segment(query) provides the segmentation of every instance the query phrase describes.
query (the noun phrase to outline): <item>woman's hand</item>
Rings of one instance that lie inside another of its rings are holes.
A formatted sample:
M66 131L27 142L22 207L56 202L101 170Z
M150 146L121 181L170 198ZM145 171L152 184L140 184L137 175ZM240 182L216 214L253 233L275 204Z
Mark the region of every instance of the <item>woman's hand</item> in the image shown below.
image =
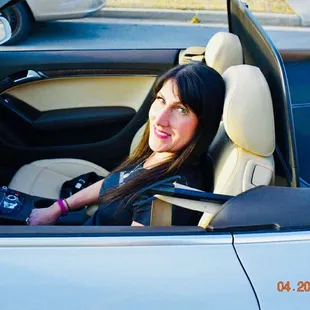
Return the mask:
M35 209L33 209L29 216L29 225L35 226L40 225L53 225L61 215L61 210L57 202L54 203L54 204L47 208Z
M70 211L78 210L80 208L86 205L89 205L97 203L100 192L102 186L103 180L101 180L80 191L71 196L67 199L67 203L68 203L70 207ZM28 224L33 226L38 225L53 225L61 215L61 208L56 201L54 204L47 208L37 209L33 209L30 215L29 214Z

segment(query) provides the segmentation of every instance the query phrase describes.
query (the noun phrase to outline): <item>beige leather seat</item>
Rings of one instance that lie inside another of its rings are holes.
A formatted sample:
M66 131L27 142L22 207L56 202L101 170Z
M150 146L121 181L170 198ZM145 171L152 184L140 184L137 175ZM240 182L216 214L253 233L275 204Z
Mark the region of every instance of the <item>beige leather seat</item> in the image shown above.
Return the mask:
M223 74L229 67L237 65L243 64L243 57L242 46L238 36L230 33L224 32L218 32L210 39L206 47L205 52L205 61L208 66L211 67L221 74Z
M270 184L273 178L274 170L274 163L273 154L275 147L275 133L273 107L269 87L265 78L259 68L247 65L241 65L229 68L223 75L225 81L226 87L225 103L223 115L223 120L220 125L218 132L210 147L210 154L213 160L215 172L215 185L214 192L223 194L236 195L256 186Z
M223 118L215 138L210 147L209 153L212 159L214 168L214 193L234 196L256 186L272 184L275 170L273 154L275 147L275 132L273 108L269 87L264 76L258 67L246 65L240 65L228 68L223 75L226 87L225 100ZM169 204L158 203L154 208L161 208L152 214L161 214L161 218L152 217L151 225L164 226L169 226L171 222L171 204L205 212L200 221L198 226L206 227L215 212L219 209L220 205L210 204L202 202L195 202L188 200L161 196L157 196L161 201Z
M223 120L220 125L218 132L210 147L209 153L212 158L214 169L214 193L234 196L252 188L256 186L272 184L274 177L275 169L273 153L275 149L275 130L273 108L271 94L266 80L259 68L247 65L241 65L228 68L223 75L226 86L225 102L223 116ZM211 219L210 214L205 213L199 223L199 226L206 227Z
M61 159L39 160L25 165L19 169L10 182L9 188L33 195L49 198L58 198L61 186L64 182L77 176L92 171L96 172L98 175L107 176L109 172L105 169L85 160L66 158L68 159ZM232 33L219 32L212 37L208 43L206 48L205 57L206 63L217 70L221 73L226 69L232 65L241 64L243 59L242 47L239 38ZM144 125L137 133L133 140L131 147L131 151L136 147L139 142L144 129Z

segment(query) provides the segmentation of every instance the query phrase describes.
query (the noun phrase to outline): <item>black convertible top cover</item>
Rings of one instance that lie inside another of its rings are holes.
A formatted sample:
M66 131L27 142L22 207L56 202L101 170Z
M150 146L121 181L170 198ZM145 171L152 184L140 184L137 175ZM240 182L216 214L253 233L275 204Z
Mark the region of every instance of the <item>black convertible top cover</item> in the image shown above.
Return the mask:
M310 227L310 189L304 188L296 188L269 186L260 186L245 192L227 201L221 208L212 220L208 228L214 231L237 231L248 230L281 229L305 229Z

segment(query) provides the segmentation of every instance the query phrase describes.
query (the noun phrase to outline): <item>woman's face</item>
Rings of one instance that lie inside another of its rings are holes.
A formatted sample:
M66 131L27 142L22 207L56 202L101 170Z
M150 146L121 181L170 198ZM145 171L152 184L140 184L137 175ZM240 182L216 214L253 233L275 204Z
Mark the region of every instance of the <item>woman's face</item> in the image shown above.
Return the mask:
M197 116L190 110L183 105L178 96L178 89L174 80L168 80L157 94L155 101L153 102L149 112L150 133L149 140L149 146L154 152L167 153L166 155L171 155L179 151L190 142L195 132L198 122Z

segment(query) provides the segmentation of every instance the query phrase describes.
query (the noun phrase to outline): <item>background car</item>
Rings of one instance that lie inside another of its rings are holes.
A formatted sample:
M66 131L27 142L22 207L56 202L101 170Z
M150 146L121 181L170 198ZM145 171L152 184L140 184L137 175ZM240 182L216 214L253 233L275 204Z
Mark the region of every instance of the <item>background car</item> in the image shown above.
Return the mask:
M65 0L54 0L50 1L32 0L27 0L17 4L8 8L1 12L4 17L9 21L12 29L12 38L6 43L11 45L15 44L27 38L31 30L33 22L63 19L80 18L90 15L101 9L105 4L107 0L81 0L77 1Z

